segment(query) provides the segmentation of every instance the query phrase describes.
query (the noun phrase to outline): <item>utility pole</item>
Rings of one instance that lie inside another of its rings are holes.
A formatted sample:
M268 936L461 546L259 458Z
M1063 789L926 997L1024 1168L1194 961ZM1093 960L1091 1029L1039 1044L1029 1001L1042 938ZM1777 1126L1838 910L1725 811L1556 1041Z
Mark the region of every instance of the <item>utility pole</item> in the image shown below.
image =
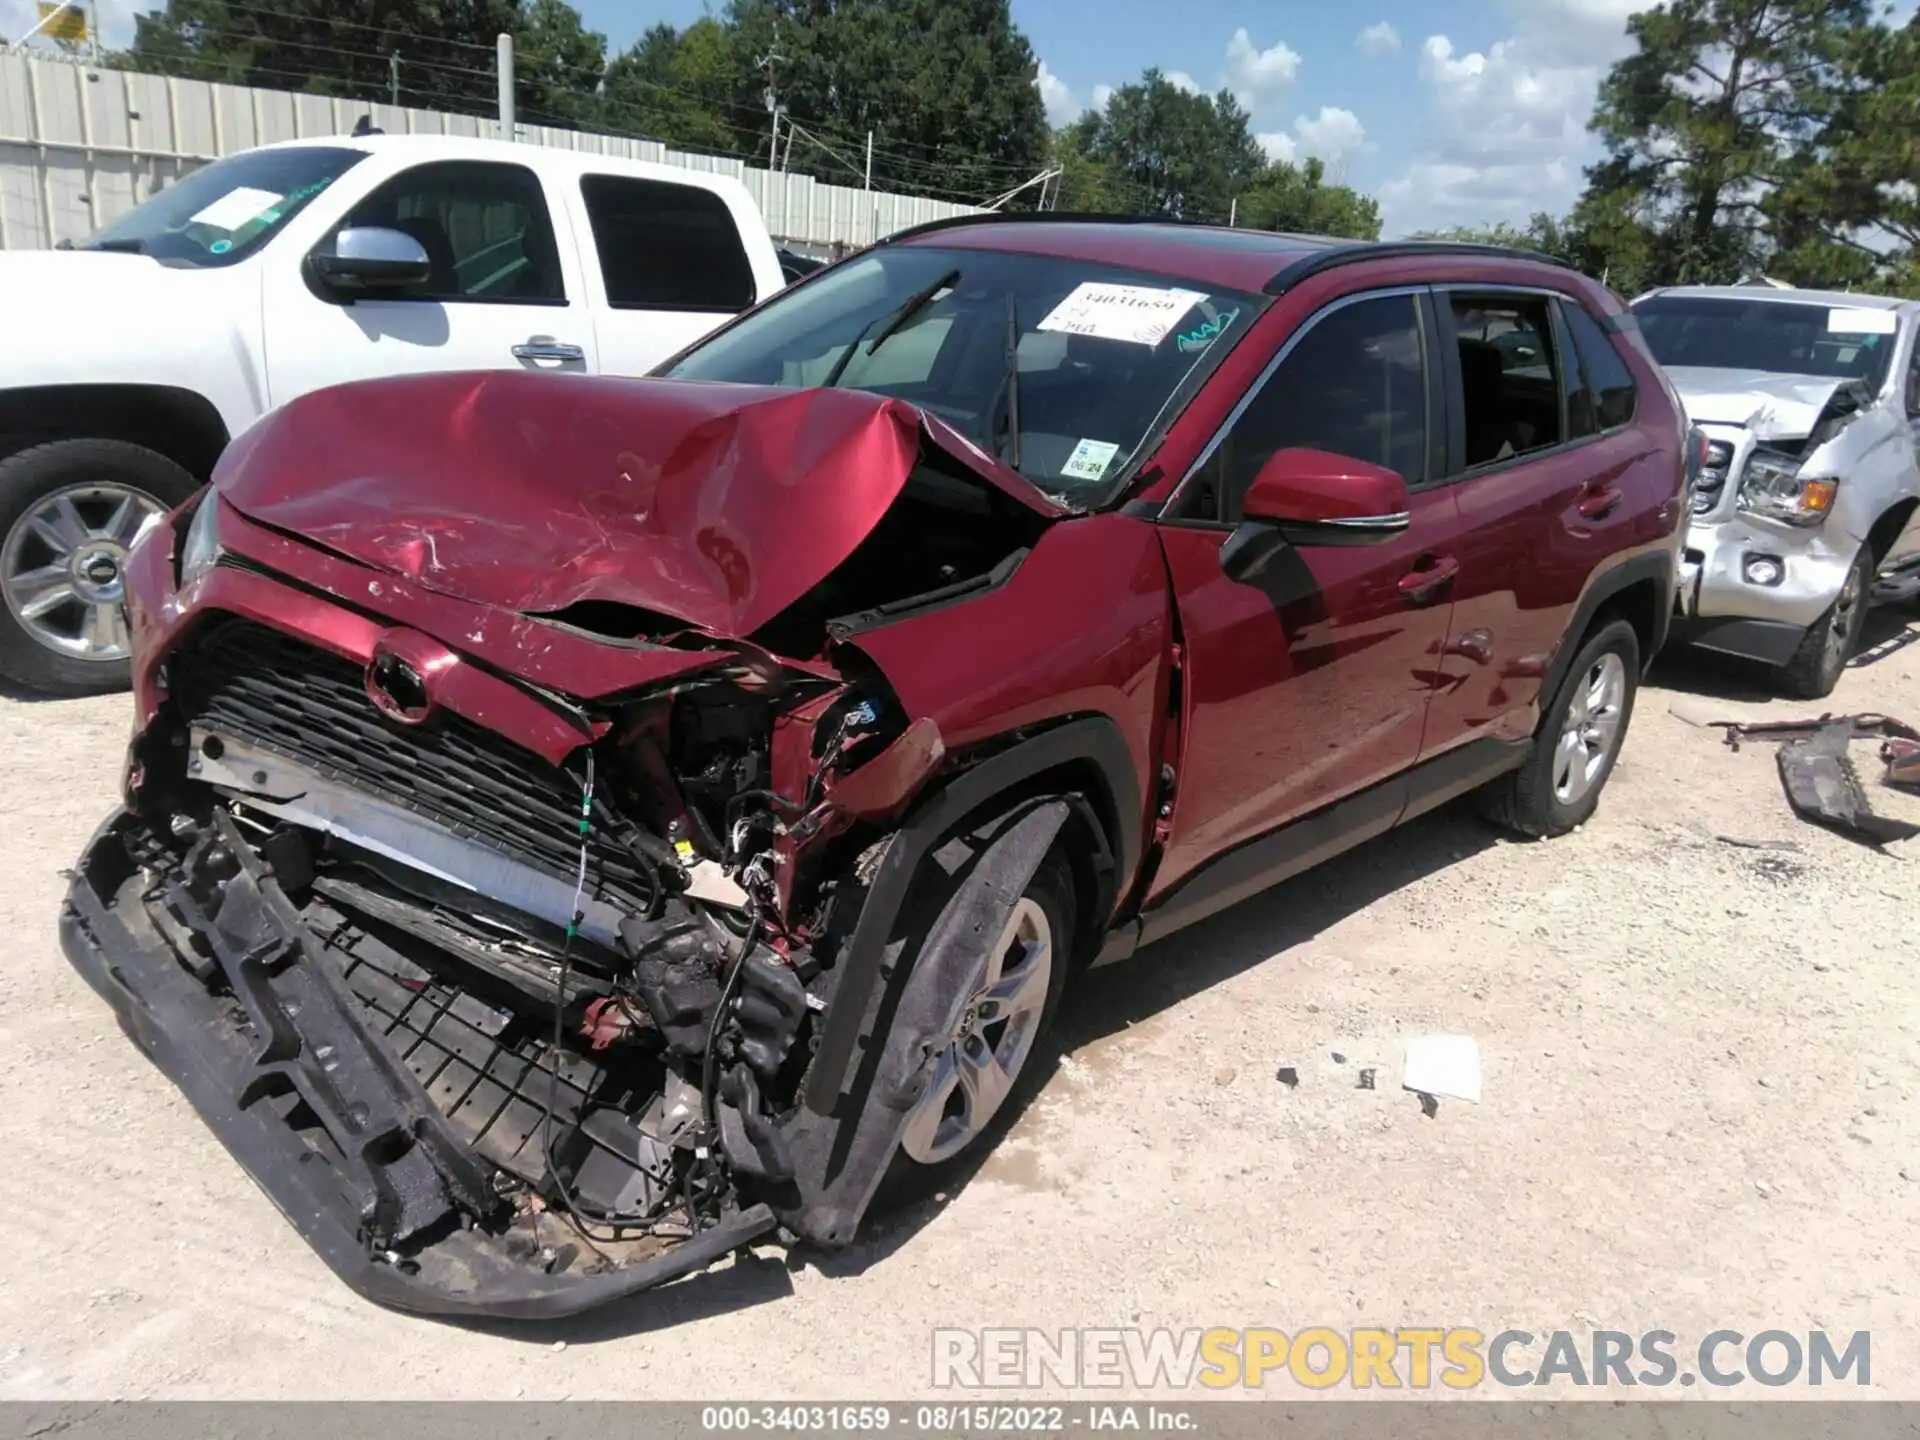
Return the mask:
M497 38L497 56L499 121L502 139L511 140L516 139L514 41L510 33L500 33Z
M399 97L400 91L400 68L401 60L400 53L396 50L390 54L389 60L390 80L390 103L397 108L400 103Z
M1237 197L1234 197L1230 202L1229 228L1234 228L1237 217Z
M772 119L768 167L770 172L778 168L779 153L778 149L781 112L777 89L776 66L787 59L777 51L777 23L774 42L770 47L768 53L758 59L755 64L765 71L767 81L764 95L766 106Z

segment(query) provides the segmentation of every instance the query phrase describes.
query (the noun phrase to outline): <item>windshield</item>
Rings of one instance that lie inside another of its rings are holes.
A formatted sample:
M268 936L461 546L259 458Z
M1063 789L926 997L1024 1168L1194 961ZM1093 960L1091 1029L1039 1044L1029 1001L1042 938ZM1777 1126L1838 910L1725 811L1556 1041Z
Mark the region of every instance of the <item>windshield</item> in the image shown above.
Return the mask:
M260 248L307 203L367 155L358 149L301 146L248 152L212 163L191 173L72 248L139 253L172 265L212 267L235 263Z
M1631 307L1649 348L1663 366L1758 370L1773 373L1865 381L1877 391L1897 339L1898 313L1880 308L1842 308L1754 299L1655 296Z
M901 398L940 418L1068 504L1085 508L1122 481L1143 445L1177 413L1266 304L1265 298L1083 261L981 250L949 250L913 245L873 250L784 294L663 370L669 377L791 387L840 386Z

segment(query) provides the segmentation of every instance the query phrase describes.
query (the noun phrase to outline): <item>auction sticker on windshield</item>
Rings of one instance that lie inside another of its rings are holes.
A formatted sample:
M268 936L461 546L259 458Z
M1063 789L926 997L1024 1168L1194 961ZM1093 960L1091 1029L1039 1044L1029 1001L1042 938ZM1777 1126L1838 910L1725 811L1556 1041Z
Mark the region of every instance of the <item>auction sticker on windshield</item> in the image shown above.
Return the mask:
M1054 331L1153 346L1160 343L1180 319L1206 294L1190 290L1085 281L1068 294L1038 325L1039 331Z
M190 222L228 231L237 231L281 202L284 197L277 193L249 187L239 187L224 195L193 215Z
M1101 479L1119 448L1117 443L1081 439L1061 469L1061 476L1092 481Z
M1827 329L1832 334L1896 334L1898 327L1898 317L1894 311L1877 309L1831 309L1828 316Z

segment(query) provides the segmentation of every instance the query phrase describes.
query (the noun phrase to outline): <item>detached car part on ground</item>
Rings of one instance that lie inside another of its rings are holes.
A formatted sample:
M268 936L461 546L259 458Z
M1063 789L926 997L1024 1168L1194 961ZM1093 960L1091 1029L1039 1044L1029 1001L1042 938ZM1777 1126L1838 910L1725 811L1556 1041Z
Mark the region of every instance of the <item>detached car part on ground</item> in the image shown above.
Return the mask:
M1576 275L1509 255L1444 247L1213 247L1199 229L996 222L908 237L818 274L691 352L664 381L469 374L364 383L303 396L238 439L210 489L135 546L127 566L136 712L121 808L87 846L61 919L67 954L257 1181L344 1280L379 1303L428 1314L556 1317L683 1276L768 1233L844 1246L874 1202L963 1172L1009 1121L1067 981L1470 789L1506 824L1554 835L1593 813L1669 608L1683 470L1678 416L1638 356L1639 418L1583 445L1408 483L1378 463L1263 438L1233 524L1188 522L1210 455L1234 457L1252 417L1329 368L1301 337L1345 335L1354 363L1418 366L1431 348L1325 326L1383 284L1411 323L1439 324L1403 286L1408 272L1617 313L1618 303ZM1457 528L1474 476L1534 529ZM846 375L913 388L921 403L833 385ZM887 364L942 376L939 388L881 377ZM1516 549L1532 557L1524 578L1492 568ZM1146 266L1206 276L1175 287Z
M1708 441L1705 462L1694 488L1678 602L1677 640L1779 666L1785 688L1809 699L1829 695L1860 642L1871 603L1911 601L1920 591L1920 463L1914 443L1920 419L1920 305L1877 297L1790 290L1703 287L1657 291L1633 303L1640 329Z

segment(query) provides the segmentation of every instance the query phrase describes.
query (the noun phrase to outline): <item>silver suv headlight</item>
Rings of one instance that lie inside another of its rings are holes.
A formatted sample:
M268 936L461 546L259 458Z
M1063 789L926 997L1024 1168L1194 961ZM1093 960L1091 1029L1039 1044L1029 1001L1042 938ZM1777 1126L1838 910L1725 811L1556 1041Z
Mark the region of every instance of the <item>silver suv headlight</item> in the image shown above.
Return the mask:
M1746 459L1736 505L1743 512L1805 528L1817 527L1825 521L1836 499L1839 481L1829 477L1810 479L1801 477L1802 460L1778 451L1756 450Z
M219 504L217 494L211 489L207 489L190 522L181 546L178 563L178 584L182 587L190 584L214 566L222 554L218 531Z

